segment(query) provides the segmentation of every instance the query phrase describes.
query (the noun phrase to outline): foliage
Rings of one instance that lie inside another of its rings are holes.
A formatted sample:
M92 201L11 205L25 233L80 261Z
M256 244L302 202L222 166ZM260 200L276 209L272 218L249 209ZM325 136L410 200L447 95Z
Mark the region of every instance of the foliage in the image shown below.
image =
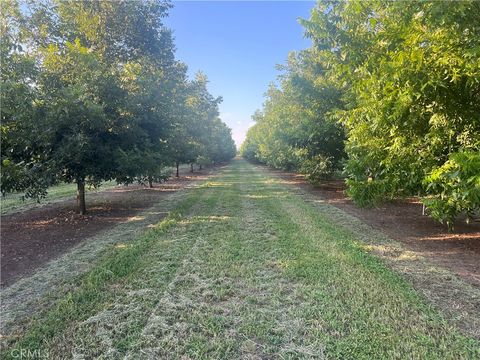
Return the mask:
M445 224L451 229L455 219L459 214L465 214L468 219L472 218L480 208L480 152L461 152L451 154L448 160L441 166L433 170L431 174L425 178L424 182L427 192L432 195L423 200L433 218Z
M8 191L22 191L27 190L27 196L37 197L45 194L44 189L51 184L44 166L38 165L38 160L42 155L37 149L37 144L28 142L28 130L24 124L34 117L36 112L34 100L35 96L35 90L29 83L37 78L38 73L34 57L25 51L25 43L27 36L25 29L25 21L16 2L2 2L2 10L0 16L0 51L1 61L0 92L1 142L2 146L1 157L1 164L2 174L0 182L1 191L4 195ZM37 131L36 136L41 137L42 133Z
M304 160L301 165L300 172L306 175L306 179L312 184L319 184L323 180L327 179L331 176L333 172L332 167L333 167L332 163L330 159L322 155L318 155L311 158Z
M229 160L235 156L236 150L235 145L232 138L230 129L219 119L219 111L218 107L222 100L222 97L215 98L208 92L207 87L208 80L205 74L199 72L193 81L189 83L184 92L185 98L185 106L183 109L184 113L174 125L172 135L168 140L167 145L172 156L176 163L196 163L204 165Z
M372 207L376 206L381 203L387 198L392 198L391 192L388 182L384 180L373 180L359 181L352 179L347 179L346 183L348 187L347 189L347 193L355 202L358 206L363 207Z
M346 149L349 157L346 168L347 175L352 181L348 182L352 193L361 193L362 187L378 189L372 199L421 194L423 178L434 168L444 163L450 153L470 149L479 140L480 124L477 120L480 112L480 69L478 60L480 52L480 28L476 20L480 14L480 6L477 2L463 1L454 6L448 2L423 2L415 1L407 3L376 1L362 2L324 2L313 10L311 19L303 23L323 59L332 63L331 72L332 77L347 84L349 89L346 99L348 105L345 111L338 112L339 119L347 130Z

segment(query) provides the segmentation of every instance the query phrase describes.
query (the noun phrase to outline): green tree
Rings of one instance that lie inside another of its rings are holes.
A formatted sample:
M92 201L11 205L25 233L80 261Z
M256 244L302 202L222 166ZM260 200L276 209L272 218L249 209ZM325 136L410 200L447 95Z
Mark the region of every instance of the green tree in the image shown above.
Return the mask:
M216 98L211 95L207 88L208 81L206 75L200 72L196 76L194 80L189 82L184 90L184 105L181 112L181 116L176 117L177 121L173 125L173 130L168 142L171 153L177 170L175 175L179 177L178 166L182 163L190 163L193 171L193 164L201 161L202 164L218 161L218 153L221 146L221 142L225 141L233 143L230 132L225 131L221 132L221 136L226 136L226 140L216 135L219 133L216 129L220 127L218 118L219 112L218 107L222 100L221 97ZM229 160L235 155L229 156L225 155Z
M50 185L61 181L77 183L79 213L86 213L85 184L97 185L103 180L114 180L121 183L137 181L150 183L166 178L165 168L176 161L177 167L180 162L215 161L229 158L225 153L233 143L230 132L218 118L218 105L222 98L213 98L206 89L206 76L200 75L192 81L188 81L186 65L175 59L171 31L162 25L171 5L168 1L154 0L103 1L99 0L77 1L46 0L41 2L26 1L20 6L13 0L2 3L1 24L1 58L2 175L1 192L22 191L29 197L42 197Z
M296 55L290 55L278 85L269 88L263 110L254 115L255 124L248 132L241 151L244 156L277 167L304 172L311 181L318 182L346 159L344 172L347 176L348 193L360 206L372 206L387 199L403 196L428 194L426 201L434 217L442 220L441 211L452 222L452 215L478 208L475 183L468 174L480 172L477 161L465 161L464 154L480 154L480 3L475 1L444 2L430 1L397 2L373 0L369 1L321 1L312 11L310 19L301 21L312 44L311 48ZM460 193L473 195L466 201L458 199ZM446 180L455 178L455 187Z
M116 179L120 181L149 172L140 166L125 166L125 157L146 159L141 165L151 165L153 158L157 159L161 129L165 127L171 106L166 111L161 105L172 103L166 93L172 93L171 88L163 85L172 83L171 69L176 66L170 32L163 27L161 21L169 7L167 3L155 1L149 2L129 1L115 2L93 1L79 2L68 1L31 3L27 25L22 30L29 34L28 42L39 68L39 75L34 84L30 79L27 88L36 90L34 115L20 122L25 134L24 140L32 149L30 157L34 163L29 169L46 169L42 188L35 190L31 184L28 189L37 193L44 190L49 184L60 180L77 183L79 212L85 214L85 182L96 184L103 180ZM131 85L135 80L142 91L132 91ZM126 77L133 74L137 75L134 81L127 82ZM27 156L21 154L18 164L24 163ZM8 130L9 136L18 140L18 135ZM141 112L137 111L139 102L143 106ZM159 87L165 92L159 94ZM154 79L147 84L149 77ZM140 69L138 73L131 69Z
M78 205L80 214L86 213L85 196L85 185L87 181L94 184L117 177L118 162L116 162L118 153L130 138L129 127L133 125L125 118L120 116L119 109L108 109L106 104L101 100L106 92L115 91L117 80L101 63L95 53L90 52L78 40L74 43L67 43L66 49L62 50L53 45L44 50L43 69L40 82L42 88L41 107L43 116L37 118L45 132L44 148L47 154L47 160L51 165L57 178L63 181L76 183L78 191Z

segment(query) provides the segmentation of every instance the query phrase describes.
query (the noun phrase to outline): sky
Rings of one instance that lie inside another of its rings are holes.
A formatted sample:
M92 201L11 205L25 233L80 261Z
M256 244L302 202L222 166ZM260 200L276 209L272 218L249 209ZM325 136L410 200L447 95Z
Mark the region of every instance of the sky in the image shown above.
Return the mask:
M232 130L233 137L238 147L243 142L247 130L253 123L251 117L256 110L261 108L269 84L274 81L279 74L274 65L285 63L289 52L310 47L310 41L303 36L303 28L298 22L298 18L309 18L310 11L316 4L311 1L174 1L169 17L165 21L165 25L172 29L177 51L177 58L189 66L189 75L193 77L196 72L200 70L206 74L209 80L208 90L215 96L222 96L224 101L220 105L220 117Z

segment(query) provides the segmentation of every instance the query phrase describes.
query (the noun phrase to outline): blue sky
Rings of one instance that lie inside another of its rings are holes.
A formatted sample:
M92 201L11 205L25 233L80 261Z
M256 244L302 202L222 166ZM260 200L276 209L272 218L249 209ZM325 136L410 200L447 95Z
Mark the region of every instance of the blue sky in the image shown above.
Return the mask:
M169 16L164 23L173 30L177 52L177 58L188 64L191 76L201 69L209 78L209 91L215 96L223 96L223 102L220 106L221 117L232 129L234 138L238 147L243 140L248 127L252 125L251 115L261 107L269 83L275 80L278 73L274 66L285 62L289 51L300 50L309 47L310 41L303 37L303 29L298 22L298 18L307 18L315 3L311 1L174 1Z

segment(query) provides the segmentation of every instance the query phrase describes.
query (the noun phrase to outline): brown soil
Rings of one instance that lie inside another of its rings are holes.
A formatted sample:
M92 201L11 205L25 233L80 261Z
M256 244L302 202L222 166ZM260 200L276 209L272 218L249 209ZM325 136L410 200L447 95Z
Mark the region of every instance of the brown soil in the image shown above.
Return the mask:
M87 195L87 215L83 216L77 214L75 210L75 199L70 199L45 205L41 207L1 217L1 287L10 285L19 279L34 272L37 268L49 261L63 254L73 247L100 232L127 220L136 214L147 209L170 193L182 189L193 180L199 179L207 173L203 170L177 178L173 178L164 184L154 184L154 188L137 185L121 186Z
M446 227L434 221L429 217L422 215L422 205L419 200L415 198L405 199L387 203L372 209L362 209L355 206L346 196L344 182L340 180L329 181L315 187L309 184L302 175L272 170L274 172L287 182L297 186L356 217L394 239L402 242L408 249L453 272L471 284L480 287L480 225L479 221L472 223L458 222L455 226L453 231L449 232Z

